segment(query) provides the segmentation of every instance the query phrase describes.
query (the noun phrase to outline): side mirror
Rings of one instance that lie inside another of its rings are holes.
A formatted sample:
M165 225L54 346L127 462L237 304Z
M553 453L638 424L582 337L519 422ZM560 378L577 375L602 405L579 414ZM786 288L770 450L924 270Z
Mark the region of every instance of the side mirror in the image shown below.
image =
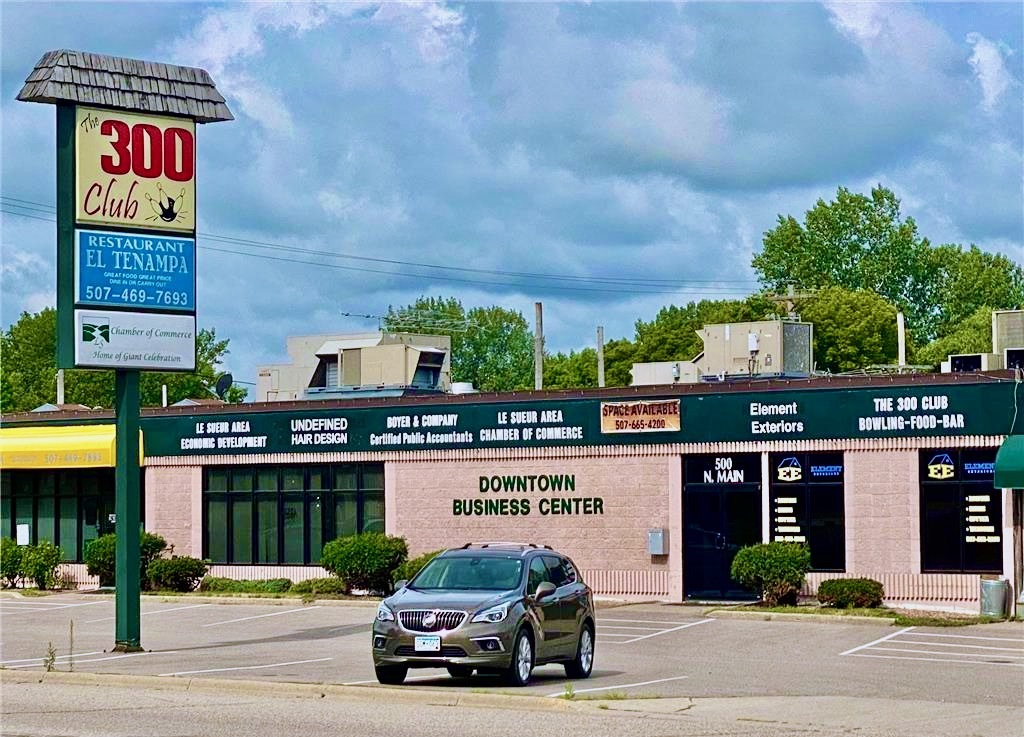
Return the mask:
M408 581L404 579L395 582L393 592L397 592L404 588L407 585Z
M551 582L545 581L539 584L534 595L534 601L540 601L545 598L549 597L555 592L556 588Z

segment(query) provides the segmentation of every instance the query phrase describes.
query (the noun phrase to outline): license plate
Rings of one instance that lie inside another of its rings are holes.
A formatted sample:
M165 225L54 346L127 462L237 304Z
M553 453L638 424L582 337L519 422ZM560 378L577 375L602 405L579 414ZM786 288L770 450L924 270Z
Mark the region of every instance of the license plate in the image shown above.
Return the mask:
M440 652L441 648L441 640L440 636L415 636L414 648L416 652Z

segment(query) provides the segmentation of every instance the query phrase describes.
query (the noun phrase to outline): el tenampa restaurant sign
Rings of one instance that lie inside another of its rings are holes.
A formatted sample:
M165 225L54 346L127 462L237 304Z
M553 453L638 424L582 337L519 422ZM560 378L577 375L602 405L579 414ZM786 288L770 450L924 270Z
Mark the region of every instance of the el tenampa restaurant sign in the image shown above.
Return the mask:
M161 456L497 448L753 441L843 438L930 437L1005 434L1009 431L1012 383L1004 382L957 385L724 393L638 400L582 399L552 399L518 403L426 404L358 409L330 409L152 417L142 419L147 457Z
M74 304L74 364L79 367L192 371L195 367L196 339L196 302L196 126L193 120L77 106L74 113L74 228L71 254L74 272L72 296L62 295Z

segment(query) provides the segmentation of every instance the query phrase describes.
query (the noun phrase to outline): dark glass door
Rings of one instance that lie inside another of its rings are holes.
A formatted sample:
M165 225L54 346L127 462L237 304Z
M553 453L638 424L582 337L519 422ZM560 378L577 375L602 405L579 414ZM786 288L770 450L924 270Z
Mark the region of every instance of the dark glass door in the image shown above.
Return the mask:
M684 589L687 599L756 599L756 593L742 587L731 578L730 569L733 559L740 548L761 542L761 520L760 459L756 454L730 456L687 457L687 481L684 487Z

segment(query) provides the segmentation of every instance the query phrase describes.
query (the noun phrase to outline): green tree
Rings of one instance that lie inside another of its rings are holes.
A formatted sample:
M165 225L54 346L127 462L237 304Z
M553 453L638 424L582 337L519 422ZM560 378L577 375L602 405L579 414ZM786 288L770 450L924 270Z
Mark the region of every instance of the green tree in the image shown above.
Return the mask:
M0 336L0 373L3 385L0 394L0 412L26 411L56 399L56 309L46 308L34 315L26 312ZM214 330L203 329L197 333L197 370L193 373L167 373L143 372L140 382L140 401L143 406L158 406L162 400L162 385L168 385L168 400L173 403L185 398L213 398L211 387L215 384L223 358L228 354L228 340L218 339ZM114 372L107 370L67 370L65 374L65 399L66 403L90 406L112 407L114 400ZM244 388L232 387L227 396L227 401L243 401L247 392Z
M628 386L632 384L631 365L635 362L636 347L630 340L624 338L607 341L604 348L605 360L605 371L606 385L610 387Z
M998 309L1014 309L1024 306L1024 269L1002 254L994 254L983 251L973 244L966 250L955 244L935 248L933 258L941 272L941 281L938 293L938 336L946 336L958 332L962 322L976 314L979 308Z
M775 312L775 306L762 295L753 295L743 300L705 300L689 303L684 307L673 305L663 307L652 321L645 322L639 319L636 323L636 338L632 361L639 362L690 360L703 351L703 342L697 333L704 325L761 320Z
M839 187L836 199L827 203L820 199L806 214L802 225L792 216L779 215L776 227L764 233L763 250L754 256L752 264L762 285L770 290L783 291L791 283L801 290L834 286L875 292L905 312L909 324L919 338L928 339L935 333L937 320L937 288L941 280L940 261L935 258L928 240L920 236L913 218L901 218L899 201L891 190L877 185L867 197Z
M544 389L568 389L593 388L598 386L597 355L596 349L587 347L579 351L571 351L567 354L561 353L545 356L544 367Z
M451 371L453 381L470 382L480 391L508 391L531 388L533 384L533 334L521 313L498 306L472 308L467 312L459 300L452 298L419 297L413 304L400 308L389 307L383 326L386 330L450 336L452 342Z
M992 351L992 308L981 306L970 315L958 323L950 332L917 350L914 356L914 363L926 364L936 367L951 354L979 353Z
M875 364L891 364L896 362L898 351L896 308L878 295L864 290L855 291L837 287L827 287L797 306L802 320L813 323L815 364L819 370L841 372L859 369Z

